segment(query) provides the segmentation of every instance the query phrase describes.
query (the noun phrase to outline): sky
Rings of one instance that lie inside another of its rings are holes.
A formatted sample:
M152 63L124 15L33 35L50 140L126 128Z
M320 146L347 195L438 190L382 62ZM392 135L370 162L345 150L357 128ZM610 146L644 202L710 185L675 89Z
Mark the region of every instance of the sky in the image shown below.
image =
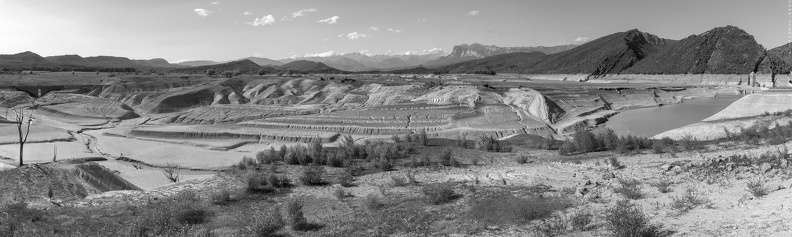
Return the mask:
M680 39L726 25L736 26L755 36L759 43L769 49L788 43L791 0L490 0L268 0L0 0L0 55L32 51L44 56L78 54L85 57L103 55L128 57L134 59L163 58L172 62L191 60L230 60L253 56L277 59L292 57L358 52L369 54L421 54L442 51L448 54L454 45L476 43L501 46L548 46L583 43L613 33L636 29L670 39Z

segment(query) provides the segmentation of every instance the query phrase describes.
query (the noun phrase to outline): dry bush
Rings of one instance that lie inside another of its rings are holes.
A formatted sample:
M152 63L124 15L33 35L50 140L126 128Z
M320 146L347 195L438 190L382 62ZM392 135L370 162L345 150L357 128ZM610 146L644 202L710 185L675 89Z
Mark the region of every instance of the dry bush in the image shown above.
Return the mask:
M614 237L637 237L635 236L645 237L666 236L669 232L662 230L662 225L654 225L649 222L649 218L637 207L627 201L627 200L617 201L616 205L606 210L604 217L606 223L606 227L611 231Z
M667 193L673 190L670 188L672 187L674 183L668 178L664 177L657 181L650 184L653 187L657 188L659 192L663 193Z
M528 161L528 156L524 155L522 155L515 157L515 159L516 163L521 164L526 164Z
M256 160L252 158L245 156L244 156L240 162L236 165L236 169L241 170L253 170L258 169L258 164Z
M535 196L517 197L509 193L505 194L489 195L475 201L468 212L467 215L477 221L495 225L517 225L527 223L533 220L548 218L553 212L563 210L573 206L573 202L565 198Z
M252 173L247 176L246 181L246 189L248 193L272 193L276 191L275 187L274 187L269 183L266 175L262 173Z
M577 210L579 211L572 212L569 216L569 223L572 230L577 231L587 231L593 228L592 226L593 220L594 215L590 212L586 210Z
M342 200L347 197L351 196L351 194L350 193L345 191L342 187L335 188L334 195L337 199Z
M303 185L314 186L325 185L326 183L323 179L324 171L324 167L320 166L312 166L307 168L303 169L302 175L300 176L300 180Z
M620 179L619 183L620 187L614 188L614 192L621 194L627 198L632 199L639 199L643 198L643 194L640 187L641 183L638 179Z
M354 181L354 177L352 175L350 170L348 168L346 171L337 178L337 183L341 185L343 187L350 187L354 186L353 181Z
M220 205L224 205L230 203L234 201L232 198L232 193L230 190L226 189L222 189L213 193L211 196L212 203Z
M681 195L676 197L672 197L671 207L676 210L682 213L689 211L699 206L706 205L710 204L710 200L703 196L692 187L688 187Z
M753 196L757 198L761 198L769 193L769 191L765 186L765 182L763 179L759 178L754 178L756 179L750 179L746 184L747 191L749 191Z
M615 157L610 157L604 162L615 169L620 169L624 168L624 165L621 164L619 160Z
M452 186L447 183L441 183L437 184L427 185L422 188L422 192L426 195L428 202L434 205L438 205L448 203L458 198L459 196L453 190Z
M302 198L295 198L287 203L286 210L287 218L293 230L300 231L314 231L319 229L323 226L317 224L309 223L302 210L304 204Z
M272 207L265 210L257 210L251 213L253 216L251 220L252 224L250 228L254 235L258 237L269 237L280 236L276 233L285 227L285 224L277 207Z
M556 215L552 215L541 222L534 226L533 231L535 236L559 236L564 234L568 232L569 226L569 220L561 216Z

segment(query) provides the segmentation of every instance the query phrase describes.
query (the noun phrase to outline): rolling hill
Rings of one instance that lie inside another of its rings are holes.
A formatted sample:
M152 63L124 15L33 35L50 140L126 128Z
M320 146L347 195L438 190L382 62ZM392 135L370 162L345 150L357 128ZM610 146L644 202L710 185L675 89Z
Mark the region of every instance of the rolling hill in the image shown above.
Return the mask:
M764 48L755 41L754 37L741 29L732 26L719 27L701 34L690 36L660 50L637 63L633 67L626 71L627 73L646 74L747 74L755 70L765 54Z

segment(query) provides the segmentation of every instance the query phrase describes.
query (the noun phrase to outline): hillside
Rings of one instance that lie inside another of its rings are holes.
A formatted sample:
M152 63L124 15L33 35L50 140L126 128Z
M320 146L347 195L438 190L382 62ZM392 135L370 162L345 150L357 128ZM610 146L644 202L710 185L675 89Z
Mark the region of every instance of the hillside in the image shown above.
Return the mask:
M248 58L243 58L239 60L244 60L246 59L251 61L261 66L276 66L283 65L284 63L280 61L266 58L254 57L246 57ZM207 61L210 62L212 61Z
M267 70L269 74L277 70L272 67L263 67L250 60L244 59L246 60L235 61L226 63L186 68L174 69L173 72L190 73L203 74L208 70L212 69L219 73L226 71L238 71L245 74L256 73L260 70L263 69Z
M635 66L626 71L627 73L646 74L747 74L755 70L765 53L763 47L756 42L753 36L734 26L726 26L717 28L698 35L690 36L658 51L654 54L635 64Z
M196 60L194 61L186 61L177 63L177 65L187 66L191 67L206 66L211 65L222 64L219 62L208 60Z
M472 73L489 71L504 72L518 72L523 68L529 67L534 64L539 60L543 59L546 54L539 52L532 52L530 53L520 52L518 53L512 53L499 55L481 59L473 60L439 68L438 71L446 73Z
M484 45L477 43L469 44L465 44L454 46L452 52L446 57L451 58L455 58L472 57L481 58L503 54L522 52L528 53L533 52L540 52L544 54L550 54L559 53L576 47L578 45L564 45L548 47L543 46L533 47L500 47L493 45Z
M329 66L323 63L304 60L294 61L280 66L278 69L282 71L287 71L305 73L345 73L345 72Z
M500 72L508 72L532 74L589 74L597 76L620 73L642 59L661 48L666 46L668 41L653 35L635 30L630 30L605 36L587 43L559 53L547 55L516 53L493 56L470 62L458 63L442 68L453 73L472 73L487 68Z
M792 43L788 43L788 44L777 47L767 51L766 57L761 62L757 71L764 74L788 74L792 68Z
M144 60L133 60L125 57L103 56L85 57L85 58L78 55L60 55L58 56L51 56L44 58L48 61L56 65L69 66L74 66L96 68L132 68L141 69L162 68L179 67L179 65L170 64L167 60L159 58Z
M47 164L33 164L10 170L0 172L0 205L15 203L21 201L27 201L45 199L51 189L53 199L65 200L82 198L94 194L116 190L138 190L139 188L114 174L111 170L93 162L73 164L67 161Z
M52 66L52 63L48 61L44 58L37 54L29 51L20 53L7 55L0 55L0 67L11 68L27 67L44 66Z

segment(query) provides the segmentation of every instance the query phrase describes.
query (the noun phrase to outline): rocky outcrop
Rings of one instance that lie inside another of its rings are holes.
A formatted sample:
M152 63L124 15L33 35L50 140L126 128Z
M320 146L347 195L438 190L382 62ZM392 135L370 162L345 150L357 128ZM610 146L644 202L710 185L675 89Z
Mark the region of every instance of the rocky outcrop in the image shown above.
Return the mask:
M565 113L563 109L536 90L525 88L519 89L513 88L504 93L503 103L520 109L531 116L548 124L552 124L558 121Z

